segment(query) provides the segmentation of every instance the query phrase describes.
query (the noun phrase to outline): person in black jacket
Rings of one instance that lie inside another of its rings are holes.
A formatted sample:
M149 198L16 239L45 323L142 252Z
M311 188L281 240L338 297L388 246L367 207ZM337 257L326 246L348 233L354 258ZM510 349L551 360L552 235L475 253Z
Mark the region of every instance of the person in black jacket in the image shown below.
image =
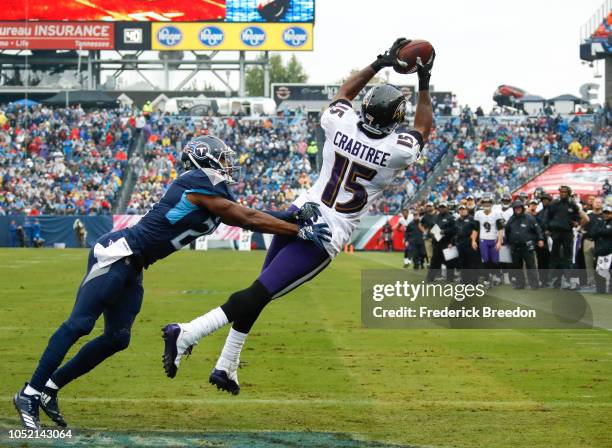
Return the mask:
M591 285L595 285L595 274L596 258L594 253L595 247L593 232L598 226L598 224L604 220L603 215L604 200L600 197L596 197L593 201L591 210L587 214L589 221L583 226L584 232L583 245L585 262L585 266L587 278L587 282Z
M591 231L595 244L594 254L597 260L600 257L612 257L612 205L606 205L603 209L603 220L597 222L597 223ZM609 264L607 270L607 271L600 269L596 270L595 277L596 293L606 293L606 280L610 281L612 271Z
M424 261L426 257L426 252L422 229L420 225L420 213L417 211L413 211L413 220L405 227L405 239L409 255L413 263L414 270L422 269L424 266Z
M534 217L525 213L525 207L522 202L516 201L513 205L513 213L505 227L505 242L510 245L512 254L514 285L515 289L524 289L525 285L525 278L522 271L524 263L527 270L527 274L530 285L532 289L538 289L538 277L536 273L535 255L534 253L536 245L540 247L544 247L544 236L540 227Z
M476 284L478 277L478 245L477 241L479 225L470 214L466 205L462 204L458 206L459 216L456 222L456 231L455 240L457 248L459 254L457 266L460 270L461 278L461 283L466 284Z
M429 229L432 236L432 256L427 276L427 281L433 281L440 273L442 263L446 264L446 280L450 282L453 277L453 272L455 264L453 260L447 262L444 257L443 250L451 246L456 232L454 216L449 213L448 203L442 201L438 206L438 213L432 221L432 228ZM441 238L437 241L432 230L436 225L439 229Z
M553 287L560 289L563 275L569 283L572 276L569 269L571 264L573 249L573 228L578 225L580 219L579 208L575 202L570 199L572 189L568 186L560 186L559 191L560 197L549 206L547 211L546 224L545 230L552 239L552 248L550 257L551 263L552 275L554 279Z
M542 247L538 246L536 248L536 254L539 279L542 285L548 285L550 278L549 279L550 259L550 253L548 243L545 238L544 244ZM548 209L553 198L547 193L540 193L540 199L542 207L540 211L536 215L536 220L543 231L544 231L547 219Z

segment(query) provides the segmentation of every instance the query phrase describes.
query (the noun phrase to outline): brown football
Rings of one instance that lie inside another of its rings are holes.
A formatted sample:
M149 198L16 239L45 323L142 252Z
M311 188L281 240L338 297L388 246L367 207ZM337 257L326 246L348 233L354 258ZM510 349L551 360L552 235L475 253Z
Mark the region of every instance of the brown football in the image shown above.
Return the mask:
M398 58L408 64L408 66L404 68L396 66L394 68L396 72L404 74L414 73L416 70L416 63L417 57L420 57L423 63L426 63L431 57L433 50L433 46L428 41L416 39L403 46L398 52Z

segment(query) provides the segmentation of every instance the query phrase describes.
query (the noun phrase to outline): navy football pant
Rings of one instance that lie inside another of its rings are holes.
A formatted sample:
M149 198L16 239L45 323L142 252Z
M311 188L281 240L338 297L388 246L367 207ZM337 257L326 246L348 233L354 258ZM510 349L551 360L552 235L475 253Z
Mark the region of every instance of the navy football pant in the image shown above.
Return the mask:
M77 293L76 302L69 317L51 337L35 371L30 383L32 387L40 391L50 377L60 387L91 370L110 356L129 346L131 327L141 307L143 297L142 270L135 266L128 258L122 259L102 269L92 268L96 261L92 250L89 255L88 272ZM58 369L68 351L79 338L90 333L101 314L104 314L105 324L103 334L85 344L76 355L62 367Z
M271 300L281 297L306 282L312 279L326 268L332 260L328 253L311 242L292 237L275 235L267 253L261 273L257 280L250 289L255 292L263 286L268 295L265 301L259 300L260 308L246 316L238 318L233 322L233 327L237 332L248 333L265 305Z

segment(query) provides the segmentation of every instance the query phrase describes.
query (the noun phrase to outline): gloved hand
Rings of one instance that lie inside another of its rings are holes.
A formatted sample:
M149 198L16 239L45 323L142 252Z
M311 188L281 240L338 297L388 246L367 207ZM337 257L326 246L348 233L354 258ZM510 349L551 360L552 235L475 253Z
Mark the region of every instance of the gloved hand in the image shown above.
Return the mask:
M306 202L300 209L294 212L295 220L300 221L307 221L312 220L313 222L317 222L318 218L322 216L321 212L319 209L319 204L312 202Z
M389 49L385 53L378 55L377 59L370 66L377 72L386 67L390 67L396 65L401 67L405 67L409 64L403 61L400 61L397 56L398 50L411 41L405 38L398 38Z
M300 227L297 237L307 241L311 241L321 248L325 250L324 242L329 242L331 239L331 233L327 224L317 224L309 225L305 223Z
M435 49L432 49L432 53L429 61L423 62L420 57L417 57L417 72L419 80L419 91L429 90L429 85L431 74L431 70L436 56Z

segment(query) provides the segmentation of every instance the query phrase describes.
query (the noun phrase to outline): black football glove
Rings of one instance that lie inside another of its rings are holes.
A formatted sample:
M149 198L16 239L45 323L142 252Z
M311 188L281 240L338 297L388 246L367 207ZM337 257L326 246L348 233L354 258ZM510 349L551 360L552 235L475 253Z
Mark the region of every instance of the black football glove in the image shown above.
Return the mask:
M378 55L377 59L370 66L377 72L386 67L390 67L395 65L401 67L406 67L407 63L398 59L397 54L399 50L408 43L411 41L405 38L404 38L398 38L389 49L383 54Z
M429 90L429 85L431 74L432 69L436 54L434 49L432 49L432 53L429 61L423 62L420 57L417 57L416 63L417 65L417 72L419 80L419 91Z
M321 212L319 209L319 204L312 202L306 202L300 209L294 212L295 220L300 221L307 221L312 220L313 222L317 222L318 218L322 216Z
M311 225L306 224L302 225L301 224L297 237L307 241L311 241L321 248L325 250L324 242L329 242L331 239L331 233L327 224L315 224Z

